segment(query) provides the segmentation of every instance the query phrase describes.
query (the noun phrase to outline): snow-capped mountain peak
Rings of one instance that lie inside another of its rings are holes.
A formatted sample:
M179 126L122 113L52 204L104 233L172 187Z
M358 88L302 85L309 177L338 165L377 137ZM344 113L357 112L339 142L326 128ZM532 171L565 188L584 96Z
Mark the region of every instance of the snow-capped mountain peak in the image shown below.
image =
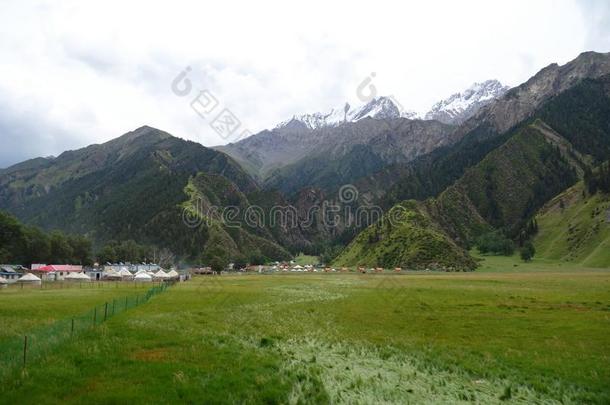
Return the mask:
M382 96L373 99L364 104L353 108L348 102L342 107L332 109L327 113L319 113L296 115L292 118L279 124L276 128L282 128L295 123L303 124L310 129L315 129L328 126L337 126L347 122L355 122L365 118L383 119L405 117L403 118L414 119L418 118L418 114L411 111L404 110L393 96L387 97Z
M475 83L467 89L460 93L455 93L448 98L440 101L433 105L430 111L425 114L425 119L433 119L450 124L460 124L473 115L482 107L493 100L503 95L510 87L502 85L498 80L488 80L481 83Z

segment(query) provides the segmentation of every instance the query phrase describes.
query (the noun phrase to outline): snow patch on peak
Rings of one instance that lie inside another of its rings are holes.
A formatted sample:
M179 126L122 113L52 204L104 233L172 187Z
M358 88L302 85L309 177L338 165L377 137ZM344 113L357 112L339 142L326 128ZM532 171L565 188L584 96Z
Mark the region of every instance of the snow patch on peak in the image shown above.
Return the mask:
M385 97L381 96L373 99L362 105L353 108L349 103L345 103L343 107L331 109L329 113L319 113L296 115L292 118L277 125L276 128L285 128L295 121L300 122L310 129L314 129L331 126L337 126L347 122L355 122L365 118L382 119L401 118L416 119L420 118L419 114L415 112L403 109L393 96Z
M461 93L455 93L448 98L440 101L433 105L430 111L425 114L425 119L435 119L442 122L450 124L460 124L476 113L476 111L493 100L502 96L510 87L502 85L498 80L488 80L481 83L475 83Z

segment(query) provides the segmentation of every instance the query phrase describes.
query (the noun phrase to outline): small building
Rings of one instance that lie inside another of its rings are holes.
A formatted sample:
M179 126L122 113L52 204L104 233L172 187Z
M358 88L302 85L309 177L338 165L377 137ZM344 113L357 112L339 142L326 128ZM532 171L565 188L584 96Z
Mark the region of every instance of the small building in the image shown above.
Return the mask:
M73 273L79 273L83 271L83 267L79 265L46 265L38 268L32 271L33 274L37 276L46 281L60 281L64 280L67 275Z
M0 277L1 277L7 281L7 283L13 283L17 281L22 274L16 271L14 267L15 266L7 265L3 265L1 266L0 267Z
M102 278L103 272L103 268L98 266L93 266L95 267L88 267L84 269L84 273L93 281L100 281Z

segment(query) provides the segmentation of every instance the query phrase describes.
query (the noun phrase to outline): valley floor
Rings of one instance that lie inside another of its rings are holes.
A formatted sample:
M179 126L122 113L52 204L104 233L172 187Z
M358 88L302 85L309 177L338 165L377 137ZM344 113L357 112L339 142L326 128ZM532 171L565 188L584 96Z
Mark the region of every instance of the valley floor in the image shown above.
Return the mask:
M143 305L115 316L101 326L58 344L54 351L29 366L26 373L18 371L0 385L0 403L171 403L457 403L461 402L498 403L504 401L559 403L606 403L610 402L610 272L545 262L521 263L513 258L485 258L479 271L471 273L414 273L406 275L312 274L256 275L200 277L169 289ZM32 306L49 298L43 291L31 291L22 302L0 291L1 320L32 317ZM66 318L89 309L81 295L64 292L53 316ZM34 317L28 328L38 321Z

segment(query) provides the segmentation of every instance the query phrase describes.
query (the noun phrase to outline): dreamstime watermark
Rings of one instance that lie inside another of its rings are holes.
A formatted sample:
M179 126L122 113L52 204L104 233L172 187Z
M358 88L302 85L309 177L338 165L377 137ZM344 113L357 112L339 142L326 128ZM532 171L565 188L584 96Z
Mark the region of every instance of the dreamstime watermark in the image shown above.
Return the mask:
M241 120L226 106L222 106L218 98L209 89L197 90L196 95L189 103L194 112L202 119L223 139L232 142L236 142L251 135L251 131L243 127ZM186 97L192 94L194 89L192 82L189 77L192 71L192 67L188 66L173 79L170 87L173 93L179 97Z
M182 213L183 223L190 228L197 228L203 225L208 227L216 223L220 223L226 227L233 228L272 228L279 227L285 229L299 228L303 229L322 224L327 230L339 227L346 229L352 228L361 229L379 222L384 215L383 209L376 205L366 205L358 203L358 189L354 186L349 184L340 187L337 200L325 200L320 203L313 204L306 209L300 209L293 205L275 205L265 208L258 205L238 206L234 205L218 206L209 204L206 200L199 198L184 207ZM400 206L396 206L384 214L390 225L399 225L405 218L405 209Z

